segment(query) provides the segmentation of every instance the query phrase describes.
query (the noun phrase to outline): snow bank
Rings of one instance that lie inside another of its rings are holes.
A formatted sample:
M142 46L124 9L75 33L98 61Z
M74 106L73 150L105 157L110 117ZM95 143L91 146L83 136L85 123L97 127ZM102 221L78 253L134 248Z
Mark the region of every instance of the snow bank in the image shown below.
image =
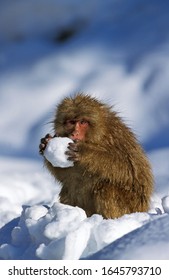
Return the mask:
M169 215L162 215L160 216L154 217L154 219L148 223L147 223L140 228L133 231L117 240L110 245L106 247L102 250L91 256L87 259L98 259L103 260L107 259L114 260L116 259L121 260L139 260L143 259L152 260L168 260L169 258Z
M149 235L153 236L151 230L155 231L154 235L158 237L161 226L160 222L157 234L155 230L155 224L151 225L151 221L155 219L160 219L163 215L143 213L135 213L123 216L117 219L104 220L100 215L94 215L88 218L87 217L83 209L61 204L56 202L50 207L41 205L37 205L30 207L23 207L22 214L17 225L11 228L11 240L7 243L3 243L0 248L0 259L55 259L74 260L82 258L87 258L107 245L121 237L124 242L124 248L128 248L127 247L128 240L137 240L137 234L132 233L132 231L141 227L141 233L144 234L144 225L149 224L145 232L147 234L144 238L140 237L139 241L135 241L140 245L140 239L144 243L149 244ZM141 251L143 252L139 256L145 258L152 255L148 254L147 256L147 249ZM93 258L102 258L104 253L99 254L99 253L93 256ZM167 200L167 210L169 207L168 199L165 199L165 206ZM164 226L167 231L169 225L167 222ZM126 258L129 258L129 254L126 249ZM166 236L166 231L164 231L162 235ZM152 237L151 244L153 244L154 237ZM129 237L124 236L129 233ZM137 247L137 243L133 248ZM106 259L107 254L106 252L105 257ZM135 256L131 254L130 257ZM110 253L110 259L112 256Z
M3 259L26 259L30 254L33 259L79 259L97 251L124 234L140 226L151 219L147 213L128 215L116 220L105 220L99 215L93 215L92 217L88 218L83 210L77 207L72 207L67 205L63 205L59 203L54 203L52 207L48 209L44 206L40 206L24 207L22 214L19 221L18 225L13 228L11 234L11 242L8 244L3 244L0 248L0 257Z

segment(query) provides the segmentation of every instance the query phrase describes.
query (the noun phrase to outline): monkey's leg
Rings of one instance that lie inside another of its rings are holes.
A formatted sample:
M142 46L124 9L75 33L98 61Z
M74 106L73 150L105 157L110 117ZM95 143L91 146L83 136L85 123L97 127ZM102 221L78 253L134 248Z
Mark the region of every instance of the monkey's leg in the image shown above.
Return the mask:
M127 204L127 202L123 201L123 193L120 198L120 196L117 191L113 186L105 185L98 189L98 188L94 190L94 194L93 199L95 207L95 210L97 214L101 214L103 217L107 219L112 218L117 218L123 215L131 212L128 207Z

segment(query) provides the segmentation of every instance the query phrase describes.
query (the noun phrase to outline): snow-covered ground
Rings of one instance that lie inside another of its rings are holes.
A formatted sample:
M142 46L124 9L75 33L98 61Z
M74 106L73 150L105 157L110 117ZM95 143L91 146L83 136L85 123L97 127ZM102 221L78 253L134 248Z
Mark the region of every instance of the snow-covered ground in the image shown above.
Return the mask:
M123 0L88 0L84 1L72 0L34 0L0 1L0 132L0 259L146 259L169 259L169 122L169 81L168 77L169 69L169 1ZM38 154L39 139L52 130L50 122L56 105L62 97L77 91L83 91L95 96L110 104L114 104L115 108L137 135L145 149L151 161L155 178L155 190L153 195L151 208L148 213L135 213L116 219L105 220L97 214L87 219L85 212L81 209L60 204L57 197L61 186L44 170L42 159Z

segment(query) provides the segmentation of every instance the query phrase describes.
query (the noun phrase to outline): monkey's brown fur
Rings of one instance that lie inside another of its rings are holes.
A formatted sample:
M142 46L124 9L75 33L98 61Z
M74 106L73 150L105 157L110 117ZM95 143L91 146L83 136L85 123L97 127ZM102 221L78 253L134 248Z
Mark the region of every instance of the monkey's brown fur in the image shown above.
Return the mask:
M67 132L65 131L64 124L67 119L78 118L83 118L89 120L89 128L86 136L85 141L79 141L77 145L78 149L78 155L79 161L74 163L74 167L64 168L53 167L46 159L45 164L54 177L62 183L62 188L60 194L60 202L66 204L83 208L86 212L87 216L94 214L100 214L105 218L116 218L128 213L137 212L143 212L148 210L153 187L153 178L150 165L143 150L137 141L134 135L130 130L110 107L87 95L78 94L73 97L65 98L57 108L54 123L54 131L60 136L67 137Z

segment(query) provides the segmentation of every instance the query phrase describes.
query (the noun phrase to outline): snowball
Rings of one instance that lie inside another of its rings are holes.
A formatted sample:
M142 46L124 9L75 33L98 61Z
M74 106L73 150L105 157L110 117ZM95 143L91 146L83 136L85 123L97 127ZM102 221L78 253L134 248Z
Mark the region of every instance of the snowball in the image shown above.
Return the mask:
M54 137L56 138L52 138L48 143L44 152L44 155L47 160L55 167L60 167L62 168L71 167L73 166L73 162L68 160L67 157L67 155L65 155L65 150L66 152L69 143L73 142L74 141L69 138L65 137Z
M164 196L166 197L162 198L162 205L165 212L165 213L169 213L169 196Z

